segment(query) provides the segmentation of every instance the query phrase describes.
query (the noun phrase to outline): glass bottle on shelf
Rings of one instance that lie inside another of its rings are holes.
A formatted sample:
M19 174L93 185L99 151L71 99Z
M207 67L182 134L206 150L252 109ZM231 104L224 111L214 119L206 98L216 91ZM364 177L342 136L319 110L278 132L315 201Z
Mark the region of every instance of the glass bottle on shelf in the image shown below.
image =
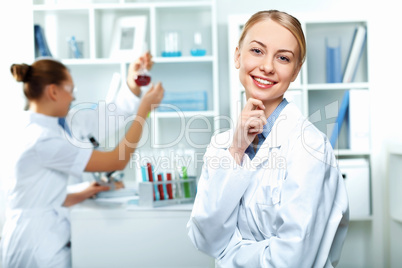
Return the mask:
M194 35L194 43L193 47L190 51L192 56L205 56L206 54L206 50L202 45L202 36L200 32L195 32Z
M164 49L161 56L164 57L180 57L182 54L180 50L180 36L178 32L167 32L166 34L165 32Z

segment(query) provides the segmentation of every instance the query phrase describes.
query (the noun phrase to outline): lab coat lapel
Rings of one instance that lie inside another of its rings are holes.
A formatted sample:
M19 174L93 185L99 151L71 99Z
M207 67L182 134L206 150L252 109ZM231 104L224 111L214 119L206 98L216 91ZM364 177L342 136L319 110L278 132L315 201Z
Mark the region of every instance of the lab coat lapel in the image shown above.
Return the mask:
M269 158L270 152L275 148L279 149L282 145L288 138L290 134L295 127L297 122L303 116L298 109L293 103L289 103L283 110L279 116L276 120L272 129L268 136L264 142L261 146L256 155L252 161L254 165L260 165L265 163Z

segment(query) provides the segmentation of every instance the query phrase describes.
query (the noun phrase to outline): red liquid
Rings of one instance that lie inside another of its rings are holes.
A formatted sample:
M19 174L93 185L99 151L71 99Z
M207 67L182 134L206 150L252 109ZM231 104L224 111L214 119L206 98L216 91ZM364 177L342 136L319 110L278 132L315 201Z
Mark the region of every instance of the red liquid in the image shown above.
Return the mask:
M138 76L135 80L136 84L139 86L145 86L149 84L151 80L151 77L147 75L138 75Z
M167 183L167 187L168 195L169 199L173 199L173 196L172 185L170 182L168 185ZM170 181L172 180L171 175L171 173L167 173L167 180Z
M149 180L150 182L154 182L153 181L152 165L149 163L147 163L147 167ZM155 191L154 189L153 191L153 196L154 200L156 200Z
M160 196L160 200L164 200L165 199L164 194L163 185L161 184L158 185L158 189ZM156 176L158 177L158 181L162 181L162 176L163 175L159 174Z

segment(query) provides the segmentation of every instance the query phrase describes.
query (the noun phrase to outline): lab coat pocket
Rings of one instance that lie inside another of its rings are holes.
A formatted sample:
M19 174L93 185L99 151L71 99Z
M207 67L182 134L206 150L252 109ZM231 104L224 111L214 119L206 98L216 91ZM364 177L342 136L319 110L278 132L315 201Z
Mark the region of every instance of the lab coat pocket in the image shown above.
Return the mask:
M256 200L256 204L255 208L257 220L257 225L260 231L264 236L268 238L272 236L276 236L277 230L276 222L277 214L277 210L279 206L280 200L280 192L279 187L273 187L269 185L261 185L259 193L259 198Z
M276 210L277 205L271 204L266 204L256 203L256 205L255 210L256 208L257 224L259 230L263 235L264 237L269 238L273 236L276 236L277 232L276 219L276 214L277 214Z

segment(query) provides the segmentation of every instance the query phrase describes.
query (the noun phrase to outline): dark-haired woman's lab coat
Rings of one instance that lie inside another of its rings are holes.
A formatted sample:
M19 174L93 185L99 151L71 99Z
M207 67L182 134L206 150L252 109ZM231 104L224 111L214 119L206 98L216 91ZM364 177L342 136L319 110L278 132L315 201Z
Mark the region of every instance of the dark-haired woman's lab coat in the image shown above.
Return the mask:
M16 132L15 141L9 141L16 145L11 153L13 166L9 175L10 187L7 194L7 203L6 220L2 235L1 244L3 268L27 267L32 268L55 267L59 268L66 267L71 267L71 254L68 244L70 240L70 225L68 208L62 207L67 195L66 190L68 175L80 176L84 170L92 153L92 149L83 149L72 145L64 135L67 135L58 123L58 118L27 111L21 117L21 128Z

